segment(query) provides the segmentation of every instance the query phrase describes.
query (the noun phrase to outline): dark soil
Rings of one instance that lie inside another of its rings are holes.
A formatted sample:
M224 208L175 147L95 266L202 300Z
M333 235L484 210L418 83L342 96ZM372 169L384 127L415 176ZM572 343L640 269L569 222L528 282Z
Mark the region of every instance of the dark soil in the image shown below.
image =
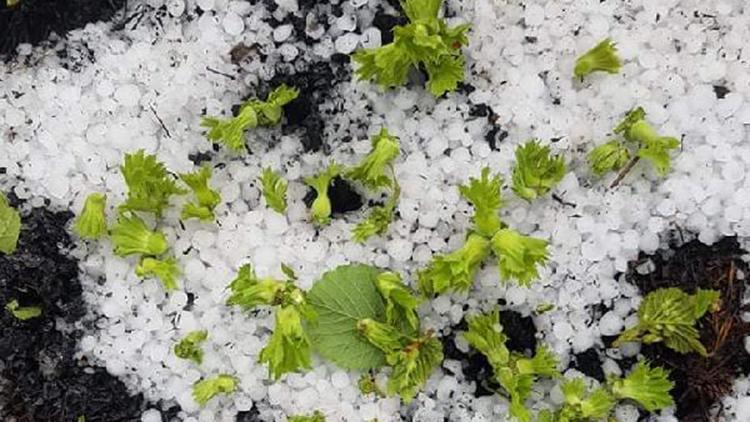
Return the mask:
M43 208L36 208L22 216L22 228L17 251L7 256L0 253L0 327L0 420L25 422L74 421L83 415L87 422L138 421L146 405L142 396L131 396L122 382L107 373L105 369L86 365L85 361L75 360L76 345L83 333L75 328L64 333L58 329L58 322L73 323L85 314L76 260L62 253L72 247L72 241L65 229L72 216L71 212L52 212ZM38 306L42 308L42 316L26 321L18 321L3 306L13 299L19 300L21 306ZM9 201L18 207L18 201L10 194Z
M240 412L236 415L236 422L261 422L259 413L254 406L250 411L246 411Z
M22 43L28 43L35 45L46 40L53 32L63 36L70 30L82 27L91 22L109 20L125 6L127 0L21 0L19 4L10 8L6 6L6 1L2 0L0 4L0 57L14 55L17 46Z
M638 286L644 295L653 290L666 287L678 287L690 293L699 288L721 291L721 310L707 314L700 322L701 340L709 353L706 358L694 353L685 355L677 353L660 344L644 346L642 352L646 359L671 371L670 376L676 385L672 393L677 405L676 417L681 421L711 421L710 409L731 390L734 379L750 373L750 357L745 350L744 339L750 332L750 324L742 321L741 314L748 309L743 309L742 300L745 290L745 283L738 274L748 275L748 266L740 259L744 252L735 238L726 238L710 247L696 240L652 256L644 256L632 265L632 269L649 259L655 264L655 271L649 274L641 275L631 270L628 275L629 280Z
M591 348L583 352L573 355L573 359L569 367L576 369L585 375L594 379L595 379L601 383L604 383L606 379L602 366L599 354L595 348Z
M458 349L455 344L455 338L468 329L467 322L463 320L458 324L452 327L450 334L441 337L445 359L461 361L462 371L467 380L474 381L476 386L475 397L493 396L500 387L494 379L493 369L484 355L472 349L465 353ZM503 331L508 337L506 344L509 350L530 356L536 348L536 328L531 317L525 317L514 311L507 310L500 312L500 323L503 327Z
M340 177L336 177L332 181L329 187L328 195L331 202L332 212L333 215L342 214L360 209L363 205L363 200L361 196L353 186L347 181ZM315 189L310 188L303 200L309 209L316 197Z

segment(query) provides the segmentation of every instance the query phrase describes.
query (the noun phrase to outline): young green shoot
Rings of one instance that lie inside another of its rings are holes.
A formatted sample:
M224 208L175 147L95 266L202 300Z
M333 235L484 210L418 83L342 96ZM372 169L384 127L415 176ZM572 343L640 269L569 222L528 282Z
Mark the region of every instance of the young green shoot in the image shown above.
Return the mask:
M651 368L647 363L642 361L637 363L635 367L628 376L622 379L614 379L610 381L611 389L614 396L619 399L627 399L635 401L647 411L651 412L673 406L674 401L670 393L675 384L669 379L667 371L660 367Z
M16 299L13 299L5 305L5 309L18 320L23 321L39 317L42 313L42 309L37 306L26 306L22 307Z
M357 242L362 243L374 235L384 235L387 231L394 217L401 191L400 186L394 176L391 183L392 192L390 196L383 205L376 206L371 209L367 217L356 226L352 231L352 237Z
M219 375L196 382L193 387L193 391L192 395L196 403L204 407L211 399L220 394L228 394L234 392L237 388L239 384L239 380L234 376L226 374L219 374Z
M678 288L663 288L651 292L645 297L638 310L638 323L621 334L614 343L615 346L628 342L638 341L648 344L663 342L669 348L683 354L695 352L707 357L707 351L700 341L700 336L696 325L698 321L706 312L716 310L720 305L720 293L713 290L699 290L691 296Z
M372 145L371 150L361 161L358 165L346 172L346 177L359 182L363 184L367 189L375 191L382 188L390 187L392 183L392 179L389 171L394 160L399 154L399 140L397 137L390 135L386 128L382 128L380 132L372 138L371 143Z
M288 417L288 422L327 422L324 414L317 410L313 414L308 416L306 415L300 415L292 416Z
M283 113L283 106L297 98L299 91L295 88L290 88L282 84L269 94L266 101L261 101L256 99L248 101L242 105L237 116L226 119L211 117L204 117L201 122L201 126L209 129L207 136L209 140L221 144L235 152L241 152L245 147L245 131L259 127L266 127L278 124L281 120Z
M617 171L624 167L630 160L630 151L623 143L617 140L611 140L596 147L586 156L591 170L597 177L601 177L608 172L613 171Z
M260 178L262 193L268 207L281 214L285 214L287 207L287 202L286 195L288 183L276 172L269 168L265 168Z
M329 223L332 210L330 199L328 196L329 187L335 177L340 175L342 171L342 167L335 163L331 163L323 172L317 175L305 178L305 183L314 189L316 193L316 197L312 204L310 211L312 220L319 225L325 225Z
M217 191L210 188L208 182L212 175L211 167L203 166L196 172L180 174L180 179L190 188L197 202L192 202L186 203L182 210L181 217L184 220L192 218L197 218L203 221L210 221L214 219L214 209L221 201L220 195Z
M406 335L392 325L369 319L362 319L357 324L357 329L361 335L385 354L387 363L393 368L387 387L389 395L398 394L404 402L409 403L443 359L442 345L438 339L428 332L416 337Z
M386 88L405 85L410 70L423 67L428 75L427 88L434 96L438 97L449 91L453 91L464 78L464 58L460 48L468 44L466 33L470 26L466 24L450 27L439 16L442 0L404 0L401 4L409 20L408 24L394 27L394 42L377 48L358 50L352 57L359 66L356 73L360 80L371 80Z
M515 152L516 162L512 172L513 191L520 197L529 201L540 197L546 194L560 182L566 173L565 159L560 155L553 156L549 146L542 146L537 140L531 140L516 148Z
M395 326L406 322L411 331L415 333L419 331L419 319L416 310L421 301L403 283L400 275L393 272L384 272L378 275L375 283L378 290L385 302L385 307L386 322L391 325Z
M470 178L468 184L459 186L459 190L462 196L473 205L475 212L472 218L473 230L485 237L490 238L502 227L502 223L498 214L502 205L501 190L503 181L500 175L490 176L490 168L486 167L482 169L480 178Z
M10 206L5 196L0 192L0 252L7 254L11 254L16 250L21 228L21 218L19 212Z
M548 258L547 248L548 244L546 240L525 236L514 230L505 228L498 231L491 239L491 247L493 252L499 259L500 277L505 280L515 280L522 286L529 286L532 281L538 278L538 265L544 264Z
M125 155L124 163L120 168L128 188L128 195L126 201L120 206L121 210L152 212L159 218L169 203L169 197L173 195L181 195L187 192L178 187L174 179L168 172L164 164L158 161L155 155L146 154L142 149L134 153Z
M200 345L208 338L208 332L205 330L199 330L197 331L193 331L187 334L179 343L175 345L174 350L175 355L179 358L193 361L194 362L199 365L202 363L204 353Z
M564 399L563 406L559 413L557 420L561 422L570 422L596 420L606 420L612 410L616 404L616 400L605 388L601 387L596 388L593 392L588 392L585 381L581 378L576 378L563 381L560 386Z
M157 256L162 254L166 251L168 246L165 235L158 231L153 231L147 227L144 221L134 214L123 213L119 216L117 222L113 227L111 231L111 236L115 254L122 257L135 254L140 254L150 256Z
M475 274L483 260L488 256L491 250L491 242L482 236L473 233L468 235L466 242L461 248L448 254L435 256L427 268L418 272L418 285L423 295L427 297L441 294L448 291L467 291L473 283Z
M143 278L151 277L155 277L159 279L166 291L175 291L178 287L177 278L179 277L180 271L175 258L157 259L150 257L143 257L135 269L136 275Z
M574 74L575 78L582 79L591 73L598 71L607 72L613 74L618 73L621 67L621 61L617 55L617 51L615 45L611 39L607 38L588 51L577 59L574 70Z
M87 197L82 211L76 219L73 228L74 232L80 237L84 239L98 239L107 234L107 224L105 211L106 203L106 196L100 193L92 193Z

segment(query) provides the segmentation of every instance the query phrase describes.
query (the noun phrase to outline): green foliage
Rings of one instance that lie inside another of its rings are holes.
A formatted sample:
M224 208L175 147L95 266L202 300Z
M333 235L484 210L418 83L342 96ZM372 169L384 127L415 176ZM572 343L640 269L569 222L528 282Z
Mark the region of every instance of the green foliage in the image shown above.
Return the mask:
M393 160L399 155L399 141L397 137L390 135L386 128L382 128L380 132L371 139L372 146L371 150L361 161L358 165L346 172L346 176L350 179L360 182L367 188L371 190L376 190L391 186L392 180L390 176L387 172L392 164Z
M394 326L398 326L405 321L412 332L416 333L419 329L419 320L416 310L420 301L403 283L399 274L391 272L382 272L376 279L375 283L378 290L385 301L385 310L386 322Z
M587 159L592 172L599 177L610 171L616 171L625 166L630 159L630 151L623 143L617 140L612 140L596 147L588 154Z
M302 326L303 315L296 305L285 305L276 310L276 324L272 335L267 345L260 353L259 362L268 364L269 372L274 379L279 379L283 374L309 368L311 367L311 348L310 341Z
M196 203L189 202L183 207L181 217L182 219L197 218L203 221L210 221L215 218L213 210L222 201L219 193L209 187L208 182L212 174L211 167L205 166L192 173L179 174L181 179L192 191L197 201Z
M498 311L494 310L488 313L472 317L468 319L469 330L464 333L464 337L469 344L485 355L493 368L495 378L507 394L510 400L509 414L521 422L530 422L532 416L524 403L530 394L534 382L540 377L559 377L557 367L558 363L553 353L545 346L538 346L534 356L530 358L518 353L509 351L506 346L507 337L503 334Z
M166 291L172 291L178 288L177 279L180 275L180 271L175 258L171 257L166 259L157 259L149 257L144 257L140 261L135 270L137 276L142 277L155 277L159 279L164 287Z
M618 73L621 67L621 63L614 44L611 39L607 38L588 51L577 59L574 70L574 76L581 79L591 73L597 71L602 71L614 74Z
M364 395L374 394L379 397L384 397L387 395L381 389L378 385L372 374L368 372L364 372L360 377L358 381L357 385L361 393Z
M112 242L114 246L114 253L119 256L126 256L134 254L138 254L156 256L160 255L167 250L167 243L164 234L160 232L150 230L146 225L144 221L134 214L130 216L127 213L119 215L117 223L113 226L111 233Z
M239 384L239 380L234 376L226 374L220 374L216 376L196 382L193 387L193 398L199 405L203 406L214 397L219 394L228 394L234 392Z
M616 403L615 399L606 389L599 387L592 392L588 392L583 378L575 378L561 383L561 388L564 398L564 402L557 419L561 422L570 422L596 420L602 420L607 418L614 407Z
M414 68L424 67L428 75L427 88L434 96L438 97L457 88L458 83L464 79L464 59L460 48L468 43L466 35L469 25L448 26L444 19L437 17L443 0L404 0L402 6L410 22L406 25L394 27L394 42L378 48L358 50L352 57L359 65L356 74L360 80L373 80L380 85L387 88L401 86L406 83L409 71Z
M194 362L200 365L203 360L203 351L201 348L201 344L208 338L208 332L205 330L200 330L198 331L193 331L187 334L174 348L174 352L176 356L182 359L192 360Z
M10 206L5 196L0 192L0 252L7 254L13 253L16 249L21 227L21 220L19 212Z
M332 162L323 172L315 176L305 178L305 183L314 189L316 193L316 197L311 206L311 216L314 222L320 225L324 225L330 223L330 218L332 206L328 194L329 187L334 178L338 176L342 171L342 167Z
M637 142L637 139L633 138L630 131L633 125L638 122L644 120L646 115L645 110L641 107L637 107L630 110L619 124L614 128L613 132L616 134L622 135L627 141L632 142Z
M207 136L212 142L219 143L236 152L242 151L245 146L244 132L249 129L271 126L278 124L283 114L283 106L297 98L299 91L295 88L290 88L282 84L271 92L265 101L254 99L243 104L237 116L229 119L223 119L212 117L204 117L200 125L209 129Z
M308 416L303 415L291 416L288 418L288 422L325 422L326 420L324 414L316 410L312 415Z
M674 383L669 380L667 371L660 367L651 368L646 362L638 362L635 367L627 377L622 379L611 380L611 388L614 396L620 399L628 399L633 400L645 409L650 412L669 407L674 405L674 401L670 394L670 390L674 387Z
M663 342L668 347L680 353L696 352L704 356L708 355L706 349L700 342L700 336L696 325L698 321L706 312L719 306L719 292L711 290L699 290L692 296L677 288L665 288L652 291L645 297L638 310L638 323L621 334L614 344L618 345L625 342L638 341L648 344Z
M17 319L21 321L25 321L31 319L41 316L42 312L41 308L37 306L28 306L22 307L15 298L9 302L5 305L5 309L10 313Z
M490 254L490 242L482 236L475 234L469 234L465 243L461 248L446 255L436 255L427 268L418 272L418 283L421 291L426 297L450 291L466 291L471 287L477 270L482 262Z
M670 152L675 149L679 148L681 144L677 138L664 136L659 135L655 130L645 119L646 114L642 107L638 107L629 111L623 120L614 130L615 133L621 135L628 141L636 145L638 149L635 153L639 159L643 159L651 163L659 174L663 176L667 174L671 168L671 159Z
M384 353L361 336L356 328L359 320L370 319L377 321L385 321L386 315L385 304L376 287L376 281L380 271L376 268L367 265L353 264L341 266L324 274L320 280L316 281L307 296L310 305L318 316L314 324L309 324L306 328L316 351L322 356L342 368L351 369L367 370L380 367L386 362Z
M546 262L548 258L547 248L548 242L542 239L538 239L523 235L512 229L500 229L492 238L491 243L491 247L495 255L499 257L499 265L501 278L505 280L515 279L521 286L526 286L530 285L531 281L538 278L538 273L537 266Z
M119 206L121 210L152 212L161 217L164 210L168 205L170 196L183 194L187 192L178 187L173 177L169 175L164 164L158 161L155 155L146 154L143 150L139 150L134 153L125 155L124 163L120 168L128 188L128 196L125 202Z
M280 304L281 294L286 289L286 283L272 278L268 278L259 279L249 263L241 266L235 279L230 283L229 287L231 294L226 305L236 305L248 311L258 306L265 305L271 306L276 304Z
M503 181L500 175L496 175L490 179L490 168L486 167L482 169L481 178L470 178L468 184L459 186L459 190L462 196L474 206L475 212L472 220L475 231L483 236L490 238L501 228L502 223L499 217L498 213L502 205L501 190Z
M260 181L264 198L268 207L281 214L285 214L287 207L287 202L286 195L288 183L270 168L265 168L261 174Z
M86 239L96 239L104 236L107 232L107 225L105 211L106 203L106 199L105 195L98 193L93 193L87 196L82 212L75 221L73 228L75 233L80 237Z
M359 223L352 231L353 239L360 243L364 242L372 236L377 235L382 235L386 233L394 217L401 190L399 184L394 178L391 183L392 193L384 205L373 207L366 219Z
M566 170L564 159L561 155L552 156L549 146L542 146L537 140L531 140L515 149L516 164L512 172L513 191L520 197L530 201L546 194L564 177Z

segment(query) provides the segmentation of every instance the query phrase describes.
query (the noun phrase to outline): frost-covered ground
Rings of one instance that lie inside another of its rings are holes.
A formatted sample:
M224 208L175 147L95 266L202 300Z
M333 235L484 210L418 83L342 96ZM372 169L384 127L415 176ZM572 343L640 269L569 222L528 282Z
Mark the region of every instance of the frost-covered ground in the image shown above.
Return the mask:
M575 1L447 0L449 21L473 23L467 56L467 89L437 101L419 87L389 91L345 78L328 93L324 150L304 153L298 134L282 135L281 129L254 131L248 135L253 155L216 152L213 185L220 187L223 203L217 210L218 224L180 223L176 205L162 224L183 271L180 291L167 295L156 281L140 281L134 273L135 261L113 257L109 242L82 244L75 254L81 257L86 299L94 311L96 329L81 341L80 350L150 398L179 402L185 421L234 420L234 415L255 405L267 421L320 409L332 420L501 421L508 403L498 396L477 398L455 363L447 360L409 407L396 400L361 396L356 385L358 377L316 359L313 371L271 382L257 358L271 331L273 316L266 310L252 316L225 306L226 286L242 263L252 263L260 275L280 275L281 261L298 271L300 287L308 288L321 273L345 262L365 262L412 275L436 254L460 246L469 224L470 206L458 196L457 186L486 166L509 175L515 145L535 136L567 156L570 171L555 191L556 196L528 204L509 194L503 214L508 223L522 232L551 240L551 261L531 289L499 285L496 266L484 266L469 294L438 297L421 308L424 324L445 334L469 312L488 308L504 297L508 308L527 314L550 302L556 309L534 317L537 329L567 365L570 355L602 344L601 336L618 334L641 299L635 287L615 278L640 251L651 253L663 246L664 234L677 227L709 244L724 235L750 236L750 63L750 6L743 0ZM379 45L381 34L372 24L376 10L394 11L384 0L370 0L308 1L145 0L131 1L124 31L111 32L111 24L88 25L51 49L22 48L20 60L0 65L0 168L6 169L1 188L38 203L49 197L55 207L79 210L88 192L106 192L112 206L124 198L125 186L118 169L124 153L143 148L158 155L175 173L195 169L187 155L212 149L199 125L201 115L227 113L244 97L255 94L259 82L358 47ZM369 149L369 136L385 126L402 140L402 156L395 167L403 190L398 217L387 236L358 245L348 235L361 213L339 217L319 232L308 222L303 177L318 172L330 159L353 164ZM669 175L662 180L641 164L615 190L590 175L583 157L594 145L604 142L625 111L641 104L660 133L683 137L683 146ZM625 64L619 75L595 74L582 83L571 78L574 59L607 35L615 40ZM276 168L290 181L289 211L286 218L261 205L256 179L264 165ZM202 376L223 372L237 374L241 390L199 409L190 396L192 384ZM187 332L207 328L206 358L200 367L176 358L169 348ZM741 380L725 403L727 420L750 420L750 383ZM473 110L480 103L492 108L494 123L509 135L497 137L494 150L485 136L494 126ZM230 50L240 42L254 49L239 66L230 63ZM533 402L560 400L543 382ZM621 405L616 414L623 422L637 419L635 408ZM637 355L637 347L606 351L611 358ZM604 304L612 310L594 321L591 305ZM605 371L621 372L615 359L604 361Z

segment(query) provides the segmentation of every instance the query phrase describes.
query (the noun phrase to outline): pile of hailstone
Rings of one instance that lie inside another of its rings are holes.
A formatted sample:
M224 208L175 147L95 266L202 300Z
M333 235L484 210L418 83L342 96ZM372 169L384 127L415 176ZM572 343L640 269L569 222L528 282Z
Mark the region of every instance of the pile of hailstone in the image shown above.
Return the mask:
M327 110L323 151L302 153L299 134L270 130L253 134L249 144L253 154L215 153L212 185L219 187L223 202L216 208L217 224L179 223L178 208L165 214L168 240L183 271L183 290L167 294L158 283L142 282L134 273L135 262L114 257L109 242L83 244L73 253L80 258L86 299L96 326L80 343L80 353L101 364L149 399L180 404L182 421L226 421L254 407L266 421L320 410L333 421L436 421L490 421L506 413L508 403L498 395L479 398L454 362L446 361L409 407L395 399L361 395L357 386L358 375L314 359L313 370L270 382L265 367L255 363L273 328L273 315L265 310L251 316L226 306L226 287L240 265L251 262L258 274L279 277L282 262L296 269L299 287L307 290L323 272L343 263L361 262L412 275L435 255L460 247L469 226L470 205L460 199L457 187L486 166L508 175L515 145L533 137L547 141L570 161L569 172L554 192L565 201L546 198L530 204L510 196L502 218L519 231L550 241L550 261L530 288L498 284L496 266L483 267L471 292L438 298L419 308L424 327L448 334L469 310L489 309L503 298L507 308L528 315L539 306L554 302L555 309L533 318L539 334L567 366L571 354L602 346L601 336L617 335L642 299L636 288L615 277L641 252L652 253L664 245L663 234L678 227L708 244L724 236L750 237L750 58L745 42L750 38L750 10L743 0L501 2L493 0L447 0L448 22L470 22L466 83L471 86L437 101L421 88L387 90L349 78L335 82L323 107ZM195 170L188 155L212 150L199 124L201 115L221 115L279 72L292 73L359 48L379 46L383 35L373 22L378 11L397 13L386 0L338 0L310 7L309 1L143 0L129 3L130 13L139 15L117 32L109 22L86 26L53 48L68 51L67 58L24 47L18 64L0 63L0 131L8 140L0 145L0 167L6 169L0 188L40 206L46 196L57 209L80 209L88 192L105 192L115 204L125 197L126 187L117 169L124 154L142 148L157 155L175 173ZM318 230L308 222L303 177L318 172L330 159L349 165L369 150L369 136L382 126L401 139L402 153L395 170L402 190L398 216L387 235L359 245L349 235L361 214L347 215ZM667 179L660 178L646 166L637 166L618 188L610 190L585 171L585 152L607 135L627 110L641 104L658 131L682 135L682 148ZM619 75L591 76L582 83L570 77L576 56L607 36L616 41L624 65ZM264 167L277 168L290 181L286 216L261 206L257 177ZM190 396L194 382L215 373L234 373L241 381L237 392L199 407ZM187 333L201 328L210 332L201 368L175 357L170 348ZM741 379L725 402L730 420L750 420L750 383ZM471 108L480 104L490 107L508 137L493 146L484 139L491 128L486 119L470 115ZM622 349L604 360L605 372L622 373L614 357L636 356L638 345ZM241 42L255 51L238 65L230 62L229 51ZM623 421L636 421L635 408L621 405L616 414ZM612 310L593 321L590 308L602 303ZM145 412L143 421L158 421L157 413ZM713 86L723 86L729 91L719 99ZM292 16L305 25L292 26ZM658 420L675 420L666 413Z

